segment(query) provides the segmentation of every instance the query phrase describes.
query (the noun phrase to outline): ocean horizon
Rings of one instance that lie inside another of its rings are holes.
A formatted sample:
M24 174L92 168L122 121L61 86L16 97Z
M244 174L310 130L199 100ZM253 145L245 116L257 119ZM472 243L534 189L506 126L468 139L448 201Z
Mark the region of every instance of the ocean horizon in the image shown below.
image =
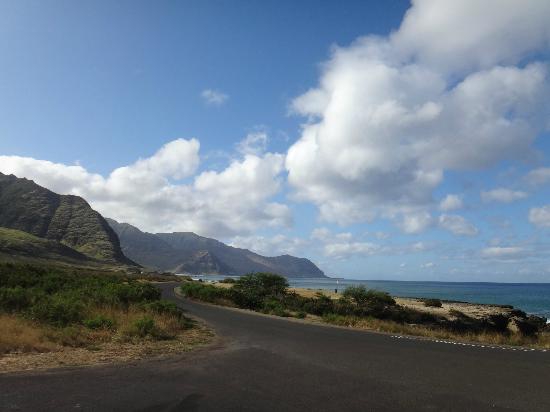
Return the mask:
M444 300L486 304L511 305L530 314L541 316L550 319L550 283L461 282L437 281L417 281L383 280L332 278L287 278L291 287L343 291L347 286L358 285L363 285L369 288L387 292L393 296L400 297L425 298L436 298ZM239 278L236 276L201 275L192 277L207 280L219 280L229 277Z

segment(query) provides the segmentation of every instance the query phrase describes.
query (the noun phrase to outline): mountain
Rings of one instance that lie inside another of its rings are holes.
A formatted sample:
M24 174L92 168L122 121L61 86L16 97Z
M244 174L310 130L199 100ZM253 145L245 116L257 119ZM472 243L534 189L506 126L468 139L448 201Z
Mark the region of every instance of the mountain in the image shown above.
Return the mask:
M163 233L154 234L143 232L137 228L127 223L119 223L111 219L106 219L119 236L123 252L131 259L141 264L158 270L178 273L240 275L253 272L272 272L291 277L325 277L324 273L308 259L295 257L288 255L273 257L265 257L246 249L242 249L229 246L217 240L200 236L191 232Z
M50 241L49 246L63 255L67 253L72 254L65 248L70 248L78 254L72 257L81 256L85 259L112 264L136 265L122 253L118 237L114 231L100 214L92 209L86 201L80 197L71 195L60 195L42 187L30 180L0 173L0 227L22 231L34 236L25 239L36 243L36 237ZM10 234L4 233L5 237L9 238ZM24 242L24 238L19 239Z
M28 233L22 231L0 227L0 260L4 262L47 263L51 263L84 266L94 266L97 262L77 251L56 241L40 238Z

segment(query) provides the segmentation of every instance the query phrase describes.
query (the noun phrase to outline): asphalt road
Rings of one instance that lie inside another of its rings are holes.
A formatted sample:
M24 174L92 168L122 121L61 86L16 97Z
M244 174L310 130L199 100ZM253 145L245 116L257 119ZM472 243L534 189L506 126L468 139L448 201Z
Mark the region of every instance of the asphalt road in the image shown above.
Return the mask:
M550 352L531 351L527 352L457 345L420 340L401 339L387 335L306 324L176 299L170 285L162 285L166 298L174 299L190 314L202 319L215 329L221 340L210 348L166 359L140 362L128 365L55 370L47 372L0 375L0 410L57 411L73 410L92 411L445 411L480 411L495 410L550 411Z

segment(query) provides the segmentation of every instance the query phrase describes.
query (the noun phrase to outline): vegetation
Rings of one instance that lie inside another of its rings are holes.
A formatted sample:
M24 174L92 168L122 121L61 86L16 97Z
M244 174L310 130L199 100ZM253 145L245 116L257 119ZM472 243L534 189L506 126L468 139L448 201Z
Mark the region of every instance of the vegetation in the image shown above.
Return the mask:
M433 307L440 308L442 307L442 303L440 299L430 298L423 300L425 306L428 307Z
M223 278L225 279L218 281L221 283L229 284L233 284L237 282L236 281L234 278Z
M384 292L367 289L363 286L351 286L345 289L338 299L333 299L321 293L317 293L314 297L305 297L289 291L286 279L278 275L267 273L257 273L244 276L235 282L231 288L219 287L211 284L195 282L184 282L180 289L183 295L204 301L259 311L285 317L305 318L309 315L320 317L326 323L372 329L394 333L400 333L449 339L453 338L457 339L490 343L527 344L550 347L550 337L539 332L544 325L538 324L538 320L518 311L512 311L510 316L515 316L518 334L508 329L511 318L504 315L494 315L479 319L470 317L459 311L454 311L447 317L425 311L415 310L398 305L392 297ZM432 307L441 307L441 301L437 299L426 299L424 305Z
M185 329L190 327L191 323L173 303L160 299L160 291L151 284L117 274L101 274L74 269L57 269L26 265L0 264L0 315L7 325L11 325L11 329L3 330L0 342L0 354L17 350L43 350L53 345L70 346L86 346L100 342L120 341L125 342L133 342L142 339L162 340L174 338Z

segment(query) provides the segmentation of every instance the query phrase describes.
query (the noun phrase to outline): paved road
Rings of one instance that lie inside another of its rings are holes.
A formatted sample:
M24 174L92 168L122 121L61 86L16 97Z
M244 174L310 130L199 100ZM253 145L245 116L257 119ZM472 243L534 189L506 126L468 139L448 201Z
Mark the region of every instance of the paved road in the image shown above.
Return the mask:
M49 372L0 375L0 410L59 411L294 411L478 411L496 410L550 411L550 353L517 351L453 345L419 340L399 339L386 335L306 324L185 301L177 300L180 305L191 314L204 320L217 331L222 340L212 348L168 359L136 363L131 365L57 370ZM163 285L163 293L167 298L176 299L169 285Z

